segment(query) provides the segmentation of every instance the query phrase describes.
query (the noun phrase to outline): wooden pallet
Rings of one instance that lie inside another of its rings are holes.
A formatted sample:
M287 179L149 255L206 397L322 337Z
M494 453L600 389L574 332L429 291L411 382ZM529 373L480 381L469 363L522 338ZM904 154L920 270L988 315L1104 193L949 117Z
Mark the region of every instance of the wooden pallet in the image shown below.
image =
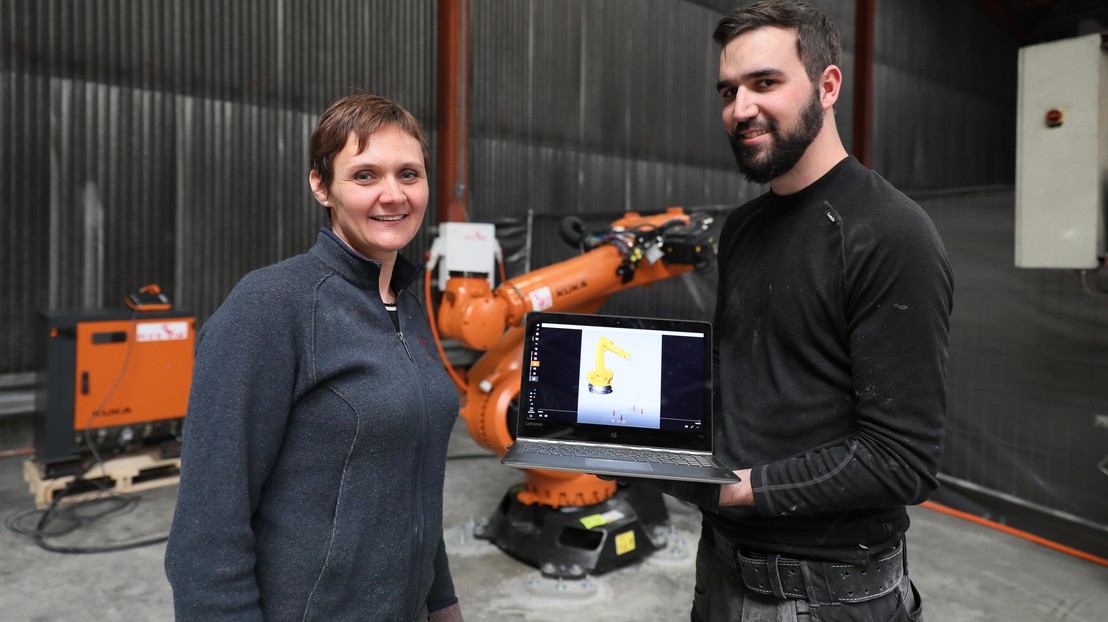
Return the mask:
M120 455L104 461L103 466L93 466L75 488L59 502L75 501L92 498L102 494L102 489L114 493L128 493L177 484L180 476L180 458L163 458L157 448L138 452ZM43 467L32 459L24 461L24 479L35 499L36 508L44 508L52 503L56 495L63 490L76 478L72 475L45 480Z

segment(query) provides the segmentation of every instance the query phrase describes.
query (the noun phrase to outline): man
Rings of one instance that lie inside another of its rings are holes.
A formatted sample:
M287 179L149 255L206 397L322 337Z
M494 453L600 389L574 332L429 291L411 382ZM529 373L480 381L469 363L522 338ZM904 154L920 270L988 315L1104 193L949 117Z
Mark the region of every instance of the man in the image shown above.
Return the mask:
M820 11L798 0L769 0L738 9L720 21L713 37L721 47L718 89L722 99L722 118L741 172L751 181L769 184L770 191L732 212L720 234L718 303L714 323L718 339L717 402L723 458L738 467L742 483L725 486L667 483L662 489L701 505L704 516L692 617L697 622L764 620L920 620L922 607L907 574L904 535L909 523L904 505L922 502L937 485L935 475L942 450L949 315L952 303L952 278L940 237L920 207L846 153L838 134L833 110L842 84L839 32Z

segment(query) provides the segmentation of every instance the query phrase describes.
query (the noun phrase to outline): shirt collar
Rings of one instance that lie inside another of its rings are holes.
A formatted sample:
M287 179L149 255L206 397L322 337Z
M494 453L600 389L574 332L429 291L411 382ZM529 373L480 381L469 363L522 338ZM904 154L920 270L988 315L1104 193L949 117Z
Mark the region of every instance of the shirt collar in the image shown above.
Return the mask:
M364 256L353 249L328 227L321 227L314 252L318 250L318 256L329 266L345 279L363 288L375 288L378 284L381 266L380 262ZM398 253L393 268L391 287L398 293L408 288L418 277L421 271L417 266Z

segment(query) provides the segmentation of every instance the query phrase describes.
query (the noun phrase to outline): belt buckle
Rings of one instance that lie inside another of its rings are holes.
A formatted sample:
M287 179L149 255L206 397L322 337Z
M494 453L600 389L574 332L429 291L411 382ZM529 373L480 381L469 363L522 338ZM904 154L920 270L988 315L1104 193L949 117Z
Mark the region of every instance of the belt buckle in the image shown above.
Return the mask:
M739 550L737 554L741 579L744 585L752 591L785 599L806 598L805 589L805 581L802 573L800 561L782 557L776 553L764 553ZM783 568L787 576L782 575Z

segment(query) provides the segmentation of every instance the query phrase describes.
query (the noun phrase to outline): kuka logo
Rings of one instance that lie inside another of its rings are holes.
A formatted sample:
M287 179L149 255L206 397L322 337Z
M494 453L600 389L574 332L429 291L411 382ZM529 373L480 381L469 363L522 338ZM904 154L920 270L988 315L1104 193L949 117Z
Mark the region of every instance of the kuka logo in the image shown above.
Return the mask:
M559 296L565 296L583 288L587 287L587 282L584 280L579 281L581 282L570 284L563 288L556 290L555 293Z
M136 328L136 341L141 342L168 341L187 340L189 335L189 324L185 321L174 321L172 322L147 322L139 323Z
M132 410L128 405L120 408L114 408L103 410L97 410L93 411L93 417L110 417L114 416L127 415L132 413Z

